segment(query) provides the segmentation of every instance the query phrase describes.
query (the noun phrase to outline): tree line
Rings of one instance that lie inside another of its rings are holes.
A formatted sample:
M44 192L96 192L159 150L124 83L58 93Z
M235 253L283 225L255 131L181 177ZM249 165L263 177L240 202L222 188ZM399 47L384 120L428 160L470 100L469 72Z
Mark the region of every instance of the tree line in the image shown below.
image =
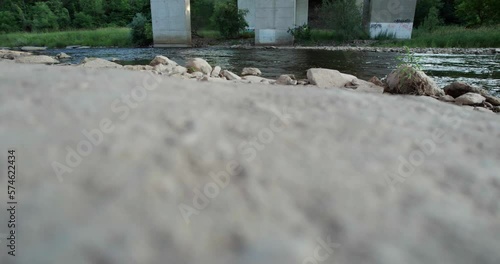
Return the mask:
M129 24L138 12L150 17L150 0L42 0L0 0L0 32L13 32L17 31L38 32L63 30L72 28L81 29L91 29L100 27L125 26Z

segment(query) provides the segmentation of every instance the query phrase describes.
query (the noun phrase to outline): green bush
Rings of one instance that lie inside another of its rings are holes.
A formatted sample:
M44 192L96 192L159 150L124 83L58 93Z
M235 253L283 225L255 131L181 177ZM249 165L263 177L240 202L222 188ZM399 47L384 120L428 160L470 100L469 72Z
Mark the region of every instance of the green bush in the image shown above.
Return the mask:
M443 4L442 0L417 0L417 2L414 21L414 26L417 28L421 26L429 15L431 8L435 8L439 11L443 6Z
M431 7L431 8L428 15L424 20L420 28L429 32L431 32L435 30L440 26L442 25L442 22L439 17L438 10L436 7Z
M127 26L131 28L131 40L134 45L139 46L147 46L153 43L152 29L152 25L150 21L146 17L139 12L134 18L130 24Z
M16 22L14 13L13 13L9 11L0 11L0 33L4 33L17 31L21 29L17 22Z
M303 41L307 41L311 40L311 37L312 35L310 27L306 24L305 24L301 26L297 26L294 28L289 28L287 32L293 36L295 41L299 42Z
M57 20L57 16L51 11L48 5L44 2L37 2L32 8L32 27L33 31L43 32L45 31L56 30L59 28Z
M73 21L73 25L77 28L83 28L90 29L95 28L95 24L92 16L89 15L83 12L80 12L76 13Z
M457 16L463 17L469 27L470 26L491 25L500 23L500 0L457 0L458 4L456 7L457 12Z
M245 16L248 12L248 10L244 10L238 9L236 0L231 0L228 2L217 2L214 9L214 13L212 17L212 20L216 28L220 31L221 35L225 38L236 38L242 30L249 26L248 25L245 19Z
M205 29L209 29L211 26L208 20L212 17L214 10L214 5L213 1L205 0L191 0L191 28L194 32L198 32L198 30Z
M334 30L338 35L340 41L352 40L358 38L362 38L364 35L362 24L361 10L357 5L355 0L323 0L320 12L320 18L327 27Z

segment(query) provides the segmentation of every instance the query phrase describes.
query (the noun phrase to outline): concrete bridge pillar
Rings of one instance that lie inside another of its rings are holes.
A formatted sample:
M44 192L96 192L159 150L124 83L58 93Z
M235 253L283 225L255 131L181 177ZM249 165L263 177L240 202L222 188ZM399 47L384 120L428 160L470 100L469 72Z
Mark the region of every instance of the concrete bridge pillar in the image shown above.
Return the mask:
M184 47L191 46L191 32L190 9L190 0L151 0L151 9L154 40L154 47Z
M308 13L308 0L253 0L255 3L255 45L284 45L293 43L293 37L286 31L290 28L307 23Z
M399 39L410 39L412 34L413 24L415 13L417 0L407 0L403 1L395 0L364 0L364 8L369 8L369 14L364 13L364 18L368 17L366 27L368 28L371 38L374 38L380 35L391 35Z

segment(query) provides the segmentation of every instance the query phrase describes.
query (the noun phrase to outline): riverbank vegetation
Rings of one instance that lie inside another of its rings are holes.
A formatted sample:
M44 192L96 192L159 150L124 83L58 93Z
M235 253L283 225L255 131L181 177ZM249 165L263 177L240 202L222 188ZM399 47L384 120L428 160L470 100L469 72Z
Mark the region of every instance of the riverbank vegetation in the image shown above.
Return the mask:
M500 25L496 26L488 26L477 28L467 28L459 26L440 26L431 31L423 29L417 29L413 31L413 35L411 40L381 40L374 45L379 46L385 46L389 47L398 46L400 47L405 46L415 48L483 48L500 47Z
M39 46L51 48L61 48L72 45L77 45L97 47L132 47L133 45L130 38L131 30L125 27L119 28L106 28L91 30L72 30L57 32L42 32L36 33L24 32L20 32L4 34L0 34L0 46L9 47L32 46Z
M54 47L63 47L68 45L111 46L127 47L132 46L147 46L152 44L152 28L150 6L150 0L80 0L76 1L66 0L0 0L0 46L13 47L27 45ZM412 40L393 41L392 36L379 36L377 45L388 46L433 47L499 47L500 7L500 0L417 0L413 36ZM362 15L356 4L356 0L310 0L309 25L300 25L289 30L298 44L309 45L336 45L357 40L364 40L370 38L362 25ZM236 0L191 0L191 24L194 37L220 40L227 39L247 38L254 33L250 30L246 30L247 24L244 18L247 10L238 10Z

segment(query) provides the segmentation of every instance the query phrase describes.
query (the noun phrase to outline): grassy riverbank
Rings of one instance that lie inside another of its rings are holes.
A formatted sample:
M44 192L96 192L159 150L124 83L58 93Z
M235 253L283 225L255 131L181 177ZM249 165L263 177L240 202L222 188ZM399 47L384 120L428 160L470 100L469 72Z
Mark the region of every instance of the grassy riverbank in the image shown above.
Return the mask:
M45 46L49 48L60 48L72 45L80 45L96 47L132 47L129 28L103 28L94 30L78 30L57 32L41 33L27 33L23 32L4 34L0 35L0 47L39 46ZM374 46L395 47L400 47L405 46L419 48L449 48L453 47L462 48L477 48L500 47L500 30L495 27L485 27L473 29L467 29L463 27L453 26L444 26L432 32L428 32L421 30L414 30L412 40L381 40L375 43ZM302 44L309 45L329 45L338 38L338 34L332 30L314 29L311 32L311 40ZM203 30L198 32L199 35L205 38L221 40L221 36L218 31L210 30ZM245 33L241 38L246 38L253 37L252 33Z
M29 33L23 32L4 34L0 34L0 47L38 46L44 46L50 48L60 48L72 45L79 45L96 47L100 46L109 47L115 46L120 47L128 47L132 46L129 28L100 28L102 29L90 30L78 30L57 32L39 33Z
M441 27L432 32L423 31L418 29L413 31L413 35L411 40L386 40L376 43L377 46L385 46L389 47L400 46L405 46L417 48L481 48L500 47L500 25L493 27L484 27L472 29L456 26L447 26Z

